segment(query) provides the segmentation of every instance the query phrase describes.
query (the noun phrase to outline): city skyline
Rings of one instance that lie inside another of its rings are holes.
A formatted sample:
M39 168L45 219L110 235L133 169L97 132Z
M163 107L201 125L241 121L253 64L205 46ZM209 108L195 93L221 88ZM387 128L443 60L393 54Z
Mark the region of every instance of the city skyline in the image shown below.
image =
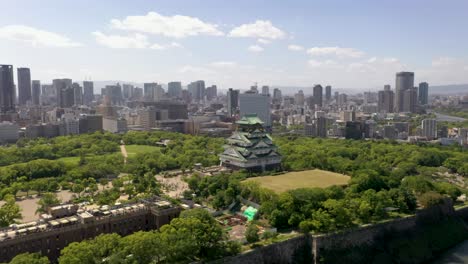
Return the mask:
M105 0L88 11L88 0L77 3L23 1L22 3L4 4L0 24L0 47L2 63L31 69L31 79L47 83L57 78L69 78L77 80L91 79L95 81L113 80L166 83L179 80L185 85L195 80L204 80L209 85L216 84L221 91L230 88L245 90L254 82L275 86L312 86L318 83L334 87L377 91L386 83L394 85L394 73L401 71L415 72L415 83L426 81L432 85L439 85L468 83L468 66L466 53L463 49L467 41L461 25L468 22L463 13L468 4L459 0L449 5L434 1L423 1L380 3L365 1L346 3L333 1L295 2L285 4L260 1L242 1L234 3L212 3L201 5L196 2L160 1L156 3L119 1L119 6ZM66 19L69 10L80 10L79 20ZM445 18L434 21L440 15Z

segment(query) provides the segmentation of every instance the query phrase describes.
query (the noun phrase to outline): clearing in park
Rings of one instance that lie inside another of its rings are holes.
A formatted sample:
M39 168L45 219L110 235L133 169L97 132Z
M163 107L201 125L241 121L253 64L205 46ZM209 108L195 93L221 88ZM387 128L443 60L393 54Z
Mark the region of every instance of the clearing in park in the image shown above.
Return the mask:
M348 184L350 177L342 174L315 169L313 170L302 171L294 172L290 172L283 174L272 176L265 176L255 177L247 179L247 181L254 181L259 182L261 186L272 190L278 193L294 189L301 188L305 188L318 187L323 188L328 187L334 185L344 185Z

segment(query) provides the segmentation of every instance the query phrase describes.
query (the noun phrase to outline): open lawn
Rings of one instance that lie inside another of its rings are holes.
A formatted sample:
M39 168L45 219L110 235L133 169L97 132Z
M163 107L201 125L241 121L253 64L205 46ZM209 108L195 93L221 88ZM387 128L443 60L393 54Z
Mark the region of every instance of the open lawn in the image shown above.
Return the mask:
M159 149L159 147L146 145L125 145L126 150L128 155L130 156L142 153L146 153L154 151L158 149Z
M247 179L247 181L254 181L259 182L261 186L272 190L278 193L293 189L302 188L320 187L323 188L328 187L334 185L346 185L351 177L342 174L326 171L315 169L316 170L311 170L295 172L290 172L283 174L272 176L267 176L255 177Z

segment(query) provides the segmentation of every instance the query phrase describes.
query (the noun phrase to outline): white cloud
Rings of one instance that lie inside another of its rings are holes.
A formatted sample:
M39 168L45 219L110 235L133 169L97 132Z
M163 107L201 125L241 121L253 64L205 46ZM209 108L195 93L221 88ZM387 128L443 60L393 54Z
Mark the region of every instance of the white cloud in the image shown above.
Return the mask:
M288 45L288 50L295 51L300 51L304 50L304 47L303 46L291 44L292 45Z
M128 16L122 20L114 19L111 20L111 25L113 28L159 35L176 38L182 38L190 36L205 35L220 36L225 34L219 30L217 25L205 22L195 17L185 16L181 15L167 16L162 15L155 12L150 12L145 15L139 16Z
M415 71L416 78L421 81L427 81L432 84L436 85L441 84L453 84L468 83L468 61L456 58L448 57L439 57L433 59L430 67L419 69Z
M150 45L148 40L146 36L141 34L136 34L127 36L113 35L106 35L98 31L92 33L95 37L97 42L102 45L110 48L117 49L145 49ZM152 45L154 46L158 44Z
M308 65L315 68L321 67L326 68L338 68L342 66L338 64L338 63L332 60L319 61L317 60L311 59L308 61Z
M253 23L241 25L231 30L229 34L230 37L246 37L266 39L281 39L285 37L286 33L274 26L273 26L271 22L267 20L258 20Z
M179 68L178 72L181 73L188 73L205 74L210 74L214 73L213 71L207 68L194 66L190 65L186 65Z
M261 52L265 49L258 45L252 45L248 47L248 50L252 52Z
M358 58L363 57L365 53L361 51L352 48L330 47L314 47L307 50L307 54L314 56L336 56L340 58Z
M269 44L272 42L270 40L260 38L256 41L259 43L264 44Z
M212 67L221 68L232 68L237 66L237 63L232 61L216 61L218 62L213 62L210 64Z
M59 47L76 47L83 45L68 38L64 36L59 34L22 25L7 25L9 26L0 27L0 38L16 41L24 42L34 46Z

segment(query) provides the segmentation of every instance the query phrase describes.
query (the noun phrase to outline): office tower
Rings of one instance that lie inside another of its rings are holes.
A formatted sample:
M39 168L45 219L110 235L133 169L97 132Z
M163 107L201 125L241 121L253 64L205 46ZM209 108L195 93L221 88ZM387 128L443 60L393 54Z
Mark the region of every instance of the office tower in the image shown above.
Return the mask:
M313 98L314 106L317 106L322 107L323 95L323 89L321 85L315 85L313 88Z
M74 92L74 105L78 106L83 104L83 90L81 86L77 83L75 81L72 85Z
M334 99L337 103L338 102L339 92L334 92Z
M387 124L389 125L384 125L382 136L383 138L388 139L396 139L397 135L397 132L394 125L392 124Z
M121 87L119 83L115 84L117 85L109 85L105 86L104 95L109 101L111 105L121 105L123 102L122 91Z
M421 133L423 137L425 137L430 140L437 138L437 123L436 119L423 119L421 123L421 129L422 129Z
M394 92L392 91L391 90L389 85L385 85L383 90L378 92L378 111L381 112L388 113L392 113L394 109Z
M33 80L32 83L32 101L33 105L40 105L41 88L41 84L39 80Z
M141 100L143 97L144 91L143 93L143 88L135 87L133 91L133 94L132 99L137 100Z
M365 135L364 130L364 124L363 122L355 121L347 121L345 127L345 138L348 139L362 139L364 136Z
M262 86L262 95L269 95L269 86Z
M164 97L165 91L162 87L162 86L158 84L154 87L153 96L153 101L161 101Z
M331 99L331 93L332 87L329 85L328 84L325 88L325 97L326 101L330 101Z
M252 114L256 114L264 123L264 127L271 127L271 117L269 97L250 91L239 95L239 106L240 116L242 117L246 115Z
M205 83L203 80L199 80L191 83L188 86L188 90L191 95L192 100L196 102L200 102L204 100L205 96Z
M418 101L420 105L427 105L428 103L428 92L429 86L427 82L421 82L419 85L418 97Z
M395 107L395 112L411 112L410 110L415 108L410 104L413 102L412 98L406 98L406 105L405 102L405 97L413 94L409 92L405 93L406 91L414 89L414 72L398 72L396 75L395 99L394 101Z
M276 88L273 91L273 103L277 104L281 104L282 100L282 93L280 89Z
M3 113L11 112L15 110L15 87L13 77L13 65L0 65L0 112Z
M212 86L206 88L206 97L208 101L210 101L216 98L217 96L217 87L216 85L212 85Z
M227 93L227 106L228 116L231 117L235 115L237 111L237 109L239 105L239 90L234 90L231 88L230 87Z
M141 125L144 129L149 130L152 128L154 128L156 123L156 109L153 107L145 107L139 111L139 115L140 127Z
M20 128L17 124L9 122L3 121L4 122L0 122L0 143L15 143L19 138L19 134Z
M305 98L304 94L302 90L299 90L299 92L295 94L294 98L295 102L296 105L303 106L305 102Z
M180 98L182 95L182 87L181 82L169 82L168 85L168 95L171 97L175 97Z
M123 91L123 98L127 100L131 99L133 95L134 86L129 84L124 84L122 85Z
M83 81L83 87L84 91L83 96L83 104L89 106L92 102L94 99L94 83L91 81Z
M346 105L347 101L347 94L339 94L338 97L337 103L342 106Z
M53 85L56 92L57 104L58 107L65 108L72 107L74 103L74 90L72 86L72 80L70 79L54 79L53 81Z
M391 89L391 85L387 84L388 85L384 85L384 91L392 90Z
M413 113L416 111L417 101L417 87L413 87L402 92L403 96L403 103L402 101L403 107L403 112L408 112Z
M18 101L19 105L26 105L26 103L32 99L31 92L31 78L30 69L28 68L17 68L18 88Z
M152 83L144 83L144 99L147 101L153 101L154 99L154 92L158 84L154 82Z
M254 85L250 87L250 92L258 94L259 93L257 84Z
M327 119L324 117L319 117L316 119L312 121L317 125L315 126L316 130L316 135L317 137L321 137L323 138L327 137Z

